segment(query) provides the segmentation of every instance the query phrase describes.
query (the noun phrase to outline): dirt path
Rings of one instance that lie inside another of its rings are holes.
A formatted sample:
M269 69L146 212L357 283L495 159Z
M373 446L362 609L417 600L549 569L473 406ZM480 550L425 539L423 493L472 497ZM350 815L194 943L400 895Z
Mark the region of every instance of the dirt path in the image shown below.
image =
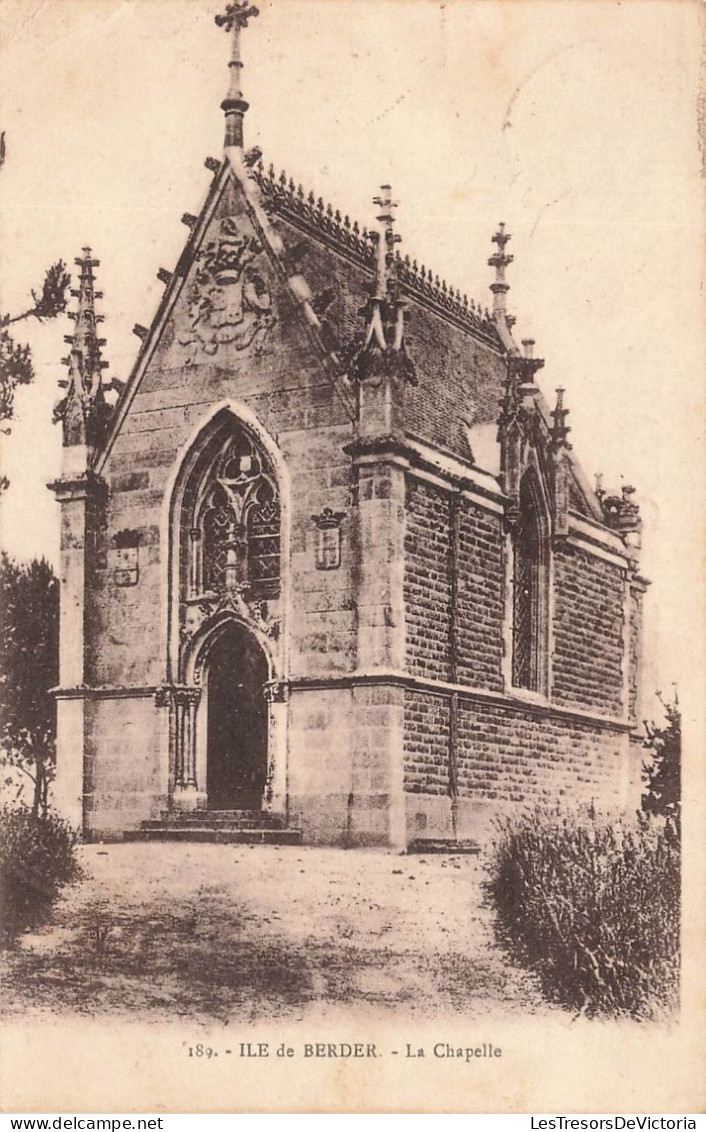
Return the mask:
M122 844L81 848L84 882L66 891L56 908L53 924L20 939L16 948L2 956L4 1016L72 1013L86 1016L109 1015L163 1021L179 1016L204 1022L273 1017L300 1019L311 1009L369 1005L410 1018L459 1013L469 1017L550 1013L530 976L508 965L493 941L489 911L482 904L482 866L478 857L408 857L383 852L328 849L155 844Z

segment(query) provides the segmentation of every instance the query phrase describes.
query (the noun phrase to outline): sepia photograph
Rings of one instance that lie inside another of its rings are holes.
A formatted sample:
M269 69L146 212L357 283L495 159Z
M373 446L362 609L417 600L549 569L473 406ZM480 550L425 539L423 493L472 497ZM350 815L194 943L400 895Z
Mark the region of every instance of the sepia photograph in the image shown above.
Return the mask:
M0 974L1 1112L348 1113L701 1112L704 1104L704 706L704 7L692 0L132 0L4 0L0 8Z

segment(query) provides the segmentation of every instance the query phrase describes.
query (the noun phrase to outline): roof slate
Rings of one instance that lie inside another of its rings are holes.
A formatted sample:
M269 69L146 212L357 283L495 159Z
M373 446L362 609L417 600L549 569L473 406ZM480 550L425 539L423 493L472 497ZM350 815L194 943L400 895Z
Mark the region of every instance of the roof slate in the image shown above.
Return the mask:
M492 318L423 268L398 255L397 264L398 280L407 303L406 342L416 370L417 383L407 388L406 415L411 436L467 461L470 456L467 435L468 426L496 422L504 383L503 346ZM367 287L373 278L375 251L366 231L312 195L307 196L283 175L278 179L259 168L252 171L272 223L313 289L315 285L314 306L322 295L327 305L323 318L332 338L332 349L343 348L360 332Z

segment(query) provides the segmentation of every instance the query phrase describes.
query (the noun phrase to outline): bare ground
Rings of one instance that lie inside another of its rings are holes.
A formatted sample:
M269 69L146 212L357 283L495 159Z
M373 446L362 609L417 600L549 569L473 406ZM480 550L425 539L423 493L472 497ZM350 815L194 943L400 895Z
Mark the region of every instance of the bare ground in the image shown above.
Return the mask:
M0 959L5 1017L38 1017L55 1015L108 1016L162 1022L179 1017L205 1023L268 1018L298 1020L314 1009L335 1010L366 1006L407 1018L458 1015L473 1017L558 1013L546 1005L531 975L510 965L493 941L491 916L482 899L482 858L463 856L406 856L377 851L304 848L124 843L80 848L84 880L63 892L50 925L23 936Z

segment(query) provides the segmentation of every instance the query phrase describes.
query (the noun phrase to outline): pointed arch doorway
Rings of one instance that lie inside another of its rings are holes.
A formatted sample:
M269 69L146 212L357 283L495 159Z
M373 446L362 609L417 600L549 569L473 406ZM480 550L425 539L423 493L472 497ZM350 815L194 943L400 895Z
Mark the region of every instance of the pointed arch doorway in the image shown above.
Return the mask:
M268 708L265 695L265 686L268 680L268 663L264 652L254 636L242 625L232 621L209 649L205 667L207 699L206 728L206 787L208 808L214 810L261 810L267 784L268 754Z

